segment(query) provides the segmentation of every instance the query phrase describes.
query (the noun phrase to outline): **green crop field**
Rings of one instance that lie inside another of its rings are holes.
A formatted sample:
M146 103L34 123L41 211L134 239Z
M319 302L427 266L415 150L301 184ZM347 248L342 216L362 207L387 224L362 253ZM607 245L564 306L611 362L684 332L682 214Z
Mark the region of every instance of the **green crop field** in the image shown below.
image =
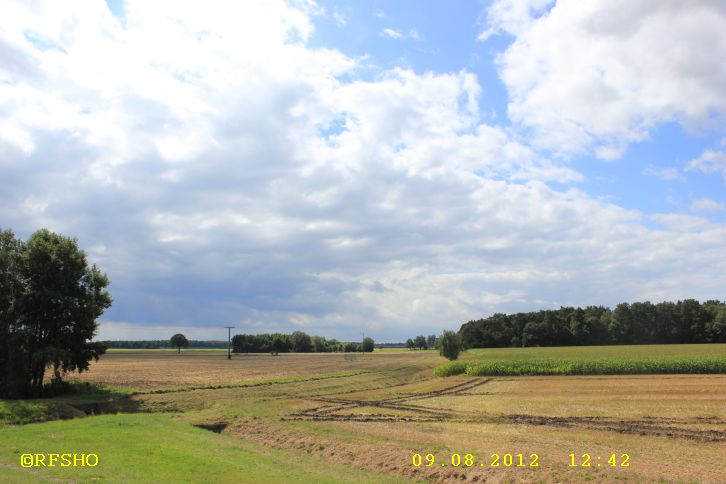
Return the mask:
M514 376L434 375L448 363L434 351L385 350L346 359L340 354L234 355L231 361L219 350L173 351L110 351L86 373L74 378L77 394L31 401L0 401L0 482L567 482L597 481L664 482L722 482L726 461L726 374L651 374ZM726 361L726 344L468 350L458 362L474 369L486 365L586 365L594 362L626 369L643 361ZM22 454L95 453L99 463L91 467L22 467Z
M460 361L450 362L435 369L436 376L448 376L462 374L473 376L552 375L599 375L656 374L726 374L726 352L724 345L712 344L710 345L667 345L534 348L511 348L470 350Z

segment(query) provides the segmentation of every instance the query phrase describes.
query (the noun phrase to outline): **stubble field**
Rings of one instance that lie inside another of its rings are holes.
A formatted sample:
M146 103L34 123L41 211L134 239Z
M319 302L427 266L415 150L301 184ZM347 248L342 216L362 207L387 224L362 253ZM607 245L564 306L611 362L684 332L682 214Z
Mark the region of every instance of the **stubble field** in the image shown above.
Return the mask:
M446 361L431 351L377 351L348 362L341 354L236 355L229 362L221 351L156 352L111 352L79 379L86 382L102 383L114 389L101 399L93 393L34 403L24 414L7 402L0 402L0 422L7 423L0 431L0 480L24 482L59 478L74 481L104 480L114 482L147 481L201 482L207 479L243 482L395 482L399 481L470 482L566 482L626 480L636 482L723 482L726 465L726 375L659 375L506 377L434 376L433 369ZM58 449L96 450L102 462L95 468L19 468L18 454ZM551 349L565 355L584 355L647 353L726 357L726 345ZM43 419L51 406L58 416L97 414L72 420L15 425L9 423ZM463 360L493 356L500 350L476 350L464 355ZM525 349L507 353L505 357L534 357Z

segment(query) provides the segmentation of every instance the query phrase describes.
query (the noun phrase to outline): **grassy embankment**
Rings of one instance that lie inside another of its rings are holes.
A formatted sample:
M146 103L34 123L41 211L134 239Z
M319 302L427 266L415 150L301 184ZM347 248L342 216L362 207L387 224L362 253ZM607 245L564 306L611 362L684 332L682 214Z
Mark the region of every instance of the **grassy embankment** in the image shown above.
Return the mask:
M707 345L663 345L529 348L507 348L475 349L467 351L459 361L453 361L435 368L436 376L449 376L461 374L472 376L513 376L526 375L535 376L558 375L621 375L644 374L726 374L726 344L709 344Z
M216 434L175 420L168 415L150 414L121 414L100 416L79 420L59 421L5 428L0 433L0 459L8 464L0 465L0 481L9 483L42 482L54 481L59 478L83 481L130 482L340 482L346 480L357 480L361 482L400 482L392 476L362 471L326 462L311 456L267 447L230 436ZM98 465L93 467L48 467L25 469L20 466L20 455L24 453L60 453L65 452L93 454L98 455Z

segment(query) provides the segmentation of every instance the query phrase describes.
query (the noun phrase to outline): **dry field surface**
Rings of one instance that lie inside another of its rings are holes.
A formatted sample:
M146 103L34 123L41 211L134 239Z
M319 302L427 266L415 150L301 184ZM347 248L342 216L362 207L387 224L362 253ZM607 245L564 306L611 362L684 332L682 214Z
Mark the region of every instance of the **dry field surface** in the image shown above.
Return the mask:
M270 447L306 454L329 462L416 480L441 482L566 482L627 480L637 482L724 482L726 465L726 375L507 377L434 377L432 369L445 361L432 352L377 352L349 362L340 355L261 355L235 356L231 362L221 352L147 352L112 352L83 375L83 380L147 390L130 396L140 411L170 412L180 421ZM539 467L491 466L493 454L524 454L538 454ZM591 467L569 467L571 453L592 455ZM435 465L412 466L412 454L434 454ZM613 454L630 456L629 467L610 467L606 461ZM452 454L473 455L474 466L452 466ZM200 388L221 383L227 388ZM251 381L259 383L252 386L240 386Z
M231 360L227 360L227 352L216 350L199 350L183 351L180 355L173 351L138 350L111 351L96 362L92 362L89 371L72 375L72 380L102 384L108 386L145 390L166 389L174 387L217 385L231 385L280 378L290 378L344 372L370 371L403 364L414 364L428 355L424 352L385 352L382 358L370 355L356 355L356 361L347 361L342 354L281 354L274 357L268 354L235 354Z

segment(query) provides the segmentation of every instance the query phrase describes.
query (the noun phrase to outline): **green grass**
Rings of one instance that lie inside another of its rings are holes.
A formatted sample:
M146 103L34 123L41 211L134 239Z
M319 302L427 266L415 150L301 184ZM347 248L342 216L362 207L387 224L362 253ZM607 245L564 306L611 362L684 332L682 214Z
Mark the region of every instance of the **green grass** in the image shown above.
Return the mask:
M401 482L384 474L348 468L301 453L294 453L262 446L236 438L196 428L166 415L154 414L120 414L92 417L70 421L58 421L4 428L0 434L0 481L7 482L47 481L56 478L71 479L83 482L98 480L109 482L367 482ZM25 469L20 466L20 455L26 453L93 453L98 455L99 463L96 467L48 467Z
M70 383L69 388L72 393L51 398L43 398L31 400L6 400L0 399L0 428L9 425L16 425L62 419L67 419L83 417L87 414L81 409L102 405L106 407L113 405L114 411L129 410L128 406L130 402L127 398L132 394L125 390L114 390L90 384Z
M435 376L448 376L460 374L475 376L536 375L599 375L654 374L726 374L726 344L710 344L708 345L653 345L574 347L474 349L463 354L461 360L447 363L435 369Z

